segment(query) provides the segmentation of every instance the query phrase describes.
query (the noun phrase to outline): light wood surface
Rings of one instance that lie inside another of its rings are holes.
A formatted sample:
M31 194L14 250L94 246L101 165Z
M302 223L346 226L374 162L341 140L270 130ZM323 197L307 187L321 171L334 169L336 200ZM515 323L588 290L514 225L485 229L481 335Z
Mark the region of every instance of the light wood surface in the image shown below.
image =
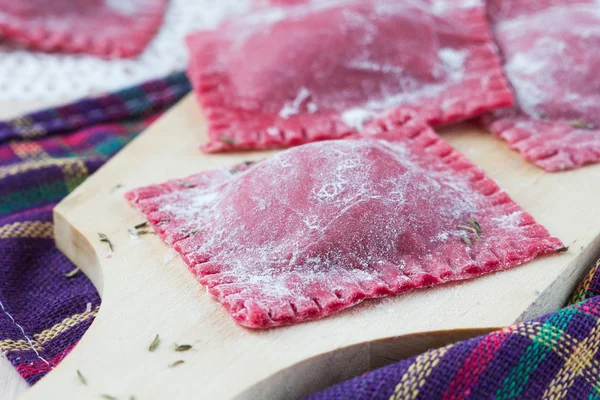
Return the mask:
M138 399L226 399L230 398L293 399L346 378L424 350L542 314L560 308L600 251L600 213L596 212L600 190L600 164L565 173L547 174L525 162L502 142L473 127L459 126L443 132L443 136L488 172L526 210L572 248L568 253L543 258L526 265L469 281L440 286L362 304L322 320L264 331L251 331L238 326L212 297L205 292L175 253L152 234L133 241L126 230L144 219L122 197L128 189L246 160L264 158L266 153L203 155L196 147L205 135L203 117L190 96L141 135L55 208L55 233L58 247L90 277L104 298L97 319L71 354L55 369L24 395L23 399L93 399L103 392L125 400L134 394ZM115 245L113 255L98 239L97 232L105 233ZM174 353L172 343L193 343L193 349L185 353ZM162 341L155 353L146 349L158 332ZM79 368L88 379L87 387L79 383L75 374ZM181 358L186 363L170 369L167 365Z
M12 400L17 398L18 396L26 391L28 387L27 383L22 379L14 367L9 363L7 359L0 355L0 399L5 400Z

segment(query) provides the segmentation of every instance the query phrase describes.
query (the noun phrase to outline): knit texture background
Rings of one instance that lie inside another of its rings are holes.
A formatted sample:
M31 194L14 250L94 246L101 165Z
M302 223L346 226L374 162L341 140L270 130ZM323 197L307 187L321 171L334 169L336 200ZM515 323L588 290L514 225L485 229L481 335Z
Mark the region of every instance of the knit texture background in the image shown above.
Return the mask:
M179 73L98 98L86 99L70 105L38 112L0 124L0 349L29 384L35 383L61 361L78 342L98 311L100 300L90 281L81 273L66 277L76 267L54 247L51 208L161 114L191 89L184 75ZM512 326L490 334L437 349L371 372L313 395L310 399L529 399L538 398L561 399L600 399L600 296L600 271L599 264L592 268L573 295L570 306L536 320Z

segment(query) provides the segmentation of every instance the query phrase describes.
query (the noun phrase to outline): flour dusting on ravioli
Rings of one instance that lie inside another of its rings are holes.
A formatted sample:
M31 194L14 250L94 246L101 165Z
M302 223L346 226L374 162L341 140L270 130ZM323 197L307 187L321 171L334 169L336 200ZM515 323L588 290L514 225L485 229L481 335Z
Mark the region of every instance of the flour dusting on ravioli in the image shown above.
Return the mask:
M517 205L482 171L440 138L423 123L416 121L401 123L395 118L370 125L368 138L317 142L293 148L256 163L204 172L183 179L131 191L126 196L148 219L161 237L176 249L202 284L219 300L238 323L251 328L262 328L290 324L326 316L364 300L455 280L465 279L522 264L538 256L559 250L563 245Z

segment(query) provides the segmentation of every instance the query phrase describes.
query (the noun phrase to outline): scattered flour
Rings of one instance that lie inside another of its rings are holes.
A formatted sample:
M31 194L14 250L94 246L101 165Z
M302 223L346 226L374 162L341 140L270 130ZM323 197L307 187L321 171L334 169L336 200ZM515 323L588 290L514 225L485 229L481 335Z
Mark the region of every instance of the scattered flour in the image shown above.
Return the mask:
M169 263L170 261L174 259L177 254L171 249L169 249L169 252L163 256L163 264L165 265Z
M450 71L455 73L463 68L467 57L467 52L464 50L458 50L451 48L443 48L439 50L438 54L443 63L447 66ZM460 75L456 77L462 77Z
M291 102L286 103L279 113L279 117L286 119L298 114L301 112L301 108L304 104L309 112L314 113L317 109L317 105L310 100L311 96L311 92L307 89L303 87L299 91L295 99Z
M362 108L353 108L347 110L342 113L341 118L344 123L350 127L358 131L362 130L364 124L374 117L375 113L374 111L369 110Z
M108 8L123 15L131 15L135 14L140 7L144 7L144 1L136 0L105 0L105 4L106 4Z
M449 233L447 232L440 232L436 237L437 240L442 242L446 242L447 241L449 237Z
M443 0L433 0L431 4L434 14L442 15L454 9L459 8L469 8L478 7L482 6L482 0L459 0L455 1Z
M523 213L522 211L517 211L511 214L493 218L493 221L499 224L500 227L504 229L514 229L518 228L522 217Z

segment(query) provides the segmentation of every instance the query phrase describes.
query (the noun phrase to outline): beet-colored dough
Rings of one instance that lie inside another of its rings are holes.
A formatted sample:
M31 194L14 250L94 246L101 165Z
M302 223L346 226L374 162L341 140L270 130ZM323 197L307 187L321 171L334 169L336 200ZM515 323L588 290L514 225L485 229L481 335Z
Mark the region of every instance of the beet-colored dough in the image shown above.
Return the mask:
M202 284L216 297L239 324L253 329L291 324L326 316L364 300L455 280L466 279L518 265L563 247L560 241L554 238L477 167L420 121L392 118L369 126L369 138L317 142L286 150L256 164L203 172L186 178L130 191L125 197L145 214L160 237L176 249ZM477 235L476 224L482 227Z
M431 124L444 125L481 114L495 108L513 105L512 95L503 75L496 48L491 39L483 5L480 1L419 0L328 0L293 6L269 7L229 21L213 31L202 31L187 37L191 61L188 73L208 121L209 140L202 150L213 152L238 148L250 149L288 146L325 139L342 138L361 130L364 124L383 112L401 108L417 111Z
M12 40L41 51L57 51L94 54L106 58L130 57L140 54L160 26L168 0L0 0L0 37Z
M600 3L592 1L558 0L533 1L527 0L491 0L489 4L490 16L494 22L494 31L505 60L506 74L515 91L518 105L513 108L494 111L482 118L484 125L492 132L506 141L527 159L547 171L565 170L600 161Z

